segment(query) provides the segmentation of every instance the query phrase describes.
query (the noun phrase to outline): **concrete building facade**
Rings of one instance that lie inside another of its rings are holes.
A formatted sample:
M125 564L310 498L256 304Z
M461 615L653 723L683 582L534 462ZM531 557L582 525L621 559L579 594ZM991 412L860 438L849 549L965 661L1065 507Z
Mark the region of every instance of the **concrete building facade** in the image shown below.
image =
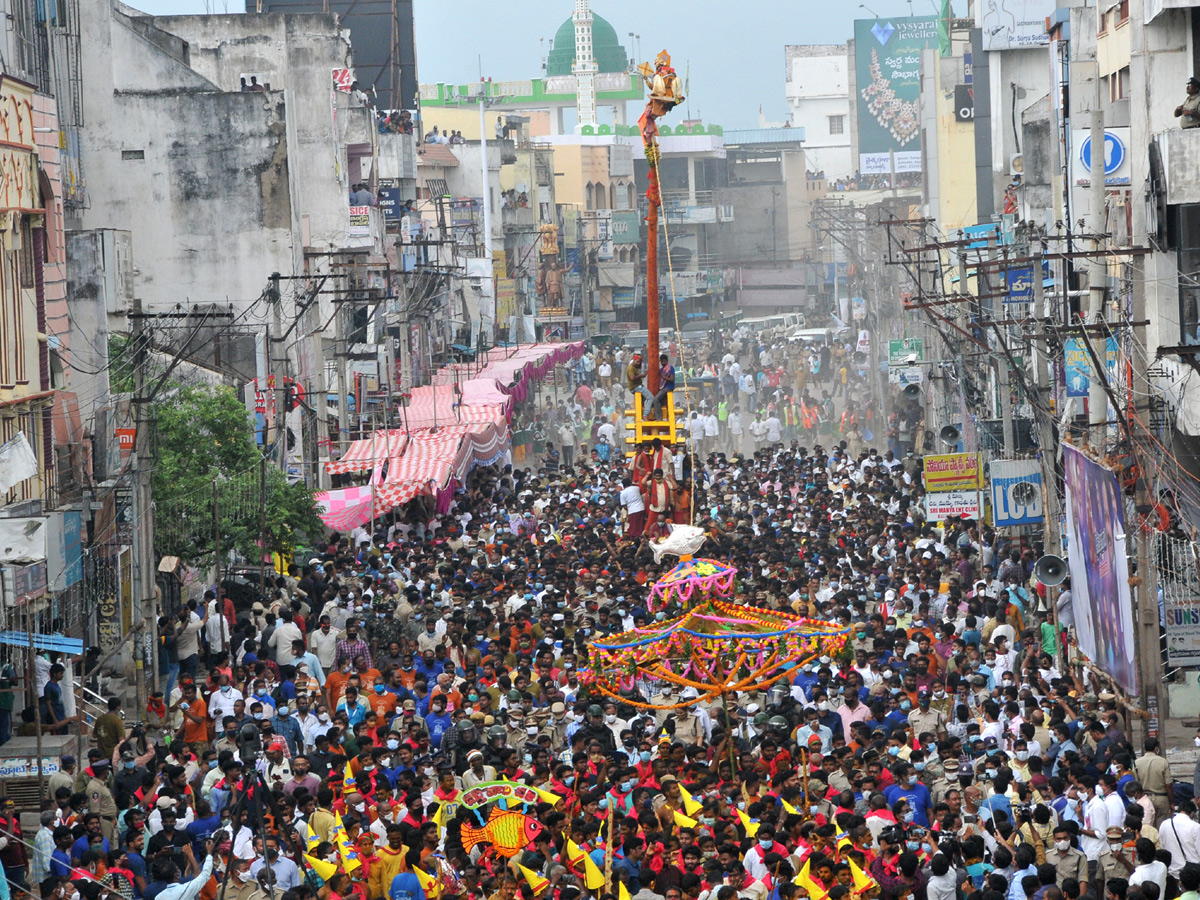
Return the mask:
M845 44L829 45L785 45L786 93L792 127L803 127L805 135L805 150L808 164L814 173L823 173L825 180L832 181L852 175L855 170L851 154L851 131L849 77L851 60Z

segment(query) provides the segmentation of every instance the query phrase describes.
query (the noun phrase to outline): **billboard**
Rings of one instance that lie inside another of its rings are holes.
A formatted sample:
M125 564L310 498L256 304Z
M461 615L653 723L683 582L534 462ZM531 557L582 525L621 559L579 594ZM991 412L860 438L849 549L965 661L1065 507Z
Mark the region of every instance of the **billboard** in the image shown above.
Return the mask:
M953 516L978 520L981 516L980 496L977 492L969 491L953 491L944 493L931 493L926 495L925 502L927 518L932 521L943 521Z
M1086 339L1073 337L1063 340L1064 354L1064 366L1066 393L1068 397L1088 397L1092 372L1091 357ZM1111 337L1106 339L1104 360L1106 372L1106 377L1110 384L1116 384L1118 346L1116 339Z
M879 173L902 172L921 171L921 156L919 103L921 54L924 49L938 47L938 18L930 16L855 20L855 41L860 167L861 174Z
M1196 545L1189 540L1177 538L1158 532L1155 536L1155 560L1162 597L1164 622L1167 639L1167 660L1172 666L1200 666L1200 568L1198 562Z
M1131 154L1128 149L1130 142L1130 126L1113 126L1105 130L1104 165L1105 185L1131 185ZM1090 186L1092 173L1091 135L1089 129L1074 129L1072 133L1073 137L1073 147L1078 148L1072 159L1072 182L1077 186Z
M907 366L924 361L923 338L889 339L889 367L894 368Z
M1048 45L1049 41L1045 20L1054 10L1055 4L1050 0L985 0L976 6L976 23L982 31L984 51L1000 51Z
M640 240L641 217L637 211L613 211L611 217L611 231L613 243L618 244L637 244Z
M1016 526L1040 523L1044 516L1044 503L1041 464L1036 460L997 460L990 462L990 475L992 499L993 521L996 527Z
M1078 646L1082 652L1130 694L1138 693L1138 679L1134 648L1134 636L1126 543L1124 500L1116 475L1111 469L1091 460L1076 448L1064 445L1068 556Z
M982 465L979 453L950 453L952 454L928 455L924 457L924 486L927 492L974 491L982 488Z

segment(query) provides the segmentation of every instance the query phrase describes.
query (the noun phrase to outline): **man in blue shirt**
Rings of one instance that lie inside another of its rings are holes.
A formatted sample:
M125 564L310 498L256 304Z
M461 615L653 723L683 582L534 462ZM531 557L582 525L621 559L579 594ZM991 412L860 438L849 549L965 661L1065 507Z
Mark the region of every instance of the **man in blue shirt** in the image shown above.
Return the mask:
M393 879L388 891L388 900L425 900L425 894L418 877L411 871L421 864L421 854L419 849L411 849L405 856L405 861L410 871L398 873Z
M195 809L196 819L185 827L185 831L192 840L194 854L199 857L203 849L204 844L221 825L221 816L213 812L209 803L202 799L197 801Z
M899 774L897 782L886 788L884 794L889 805L893 805L901 799L907 800L914 813L913 823L926 828L930 827L930 818L932 811L932 798L928 787L919 781L919 774L913 766L907 764Z
M439 748L443 736L452 726L452 720L450 715L446 710L447 701L444 694L439 694L430 701L430 712L424 717L430 736L430 745L435 751Z
M73 868L70 851L74 842L72 830L66 826L58 826L54 831L53 837L55 848L51 855L50 868L50 875L55 877L68 878Z
M100 849L92 846L94 841L98 843L102 841L102 847L104 854L108 853L110 848L107 839L103 838L100 815L96 813L88 813L84 820L85 833L71 845L70 854L71 861L77 861L84 852L89 849ZM52 874L56 874L52 869Z
M612 868L614 877L625 884L630 896L638 893L641 889L640 879L642 875L640 861L644 854L645 845L641 838L634 837L624 842L623 855L613 859Z

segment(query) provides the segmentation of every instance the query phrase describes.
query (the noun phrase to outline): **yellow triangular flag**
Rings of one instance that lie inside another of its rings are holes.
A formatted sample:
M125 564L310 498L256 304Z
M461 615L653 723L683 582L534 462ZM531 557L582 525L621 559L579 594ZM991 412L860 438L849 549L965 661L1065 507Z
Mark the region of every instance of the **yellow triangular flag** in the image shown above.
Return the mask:
M583 868L585 886L590 890L596 890L604 885L604 877L599 868L587 853L575 843L568 839L566 843L567 860L573 867L578 868L581 863Z
M339 813L335 813L335 828L333 834L334 840L338 848L343 870L349 874L361 866L357 853L350 841Z
M681 827L694 828L698 826L698 821L685 815L677 810L673 810L673 815L675 824Z
M800 815L797 809L786 801L781 798L781 803L786 812L790 815Z
M702 804L694 799L680 782L679 787L681 797L684 803L684 813L690 817L693 816L702 808Z
M343 776L343 793L347 792L354 788L356 784L356 782L349 759L345 765Z
M759 828L759 823L752 821L743 810L738 809L736 812L745 830L748 837L755 837Z
M442 890L442 886L436 878L419 866L413 870L426 896L430 900L439 896Z
M444 830L446 825L445 816L446 804L443 802L439 802L437 810L431 819L439 828L439 830Z
M794 879L794 883L805 890L811 900L822 900L827 896L827 892L821 888L813 881L810 873L811 857L805 861L800 873Z
M596 864L589 855L585 854L583 862L584 868L584 876L585 886L590 890L594 891L604 886L604 875Z
M310 867L322 880L327 882L338 870L338 865L322 860L318 859L306 853L303 857L305 861Z
M851 859L848 860L852 875L854 888L857 893L875 886L876 882L869 876Z
M630 895L623 881L618 880L618 900L631 900Z
M518 868L532 889L535 896L548 887L549 883L548 879L543 877L524 866L518 864Z
M531 786L534 791L546 802L552 804L557 804L561 799L561 797L551 792L535 786Z

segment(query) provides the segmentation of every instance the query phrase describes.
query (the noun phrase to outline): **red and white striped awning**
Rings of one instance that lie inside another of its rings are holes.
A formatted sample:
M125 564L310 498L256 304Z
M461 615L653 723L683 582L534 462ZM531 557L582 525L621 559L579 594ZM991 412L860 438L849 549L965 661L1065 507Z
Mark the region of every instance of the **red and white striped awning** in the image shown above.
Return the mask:
M343 474L378 469L387 461L402 454L407 440L407 431L395 429L373 433L371 437L352 442L343 455L337 460L327 463L327 471L331 474Z
M426 429L455 425L485 423L500 424L506 422L508 411L507 404L496 401L489 403L466 403L458 385L441 386L431 385L413 389L407 409L400 411L399 417L413 433Z

